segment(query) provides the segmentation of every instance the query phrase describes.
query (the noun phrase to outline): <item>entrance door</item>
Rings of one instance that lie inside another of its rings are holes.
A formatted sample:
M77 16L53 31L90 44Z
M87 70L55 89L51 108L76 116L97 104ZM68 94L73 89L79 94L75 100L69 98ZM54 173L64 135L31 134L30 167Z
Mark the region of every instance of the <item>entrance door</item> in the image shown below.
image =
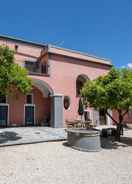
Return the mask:
M107 123L106 115L104 111L103 110L99 110L100 124L101 125L106 125Z
M35 106L33 105L25 105L25 125L28 126L33 126L35 122Z
M8 122L8 105L0 105L0 127L6 127Z

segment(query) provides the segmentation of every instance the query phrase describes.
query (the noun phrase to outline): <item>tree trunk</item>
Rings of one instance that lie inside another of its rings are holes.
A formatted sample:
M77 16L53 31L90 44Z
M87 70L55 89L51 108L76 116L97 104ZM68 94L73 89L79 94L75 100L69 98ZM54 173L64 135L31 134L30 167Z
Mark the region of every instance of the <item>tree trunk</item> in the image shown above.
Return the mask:
M119 116L119 122L117 123L117 127L116 140L119 141L120 141L120 136L123 135L123 123L122 125L123 120L123 116L121 110L118 110Z
M123 118L128 111L128 109L123 115L121 110L118 110L119 117L119 121L116 121L106 110L106 115L108 115L112 120L112 121L116 123L117 129L115 139L118 141L120 141L120 135L123 135L123 126L122 121L123 123Z
M118 123L106 110L106 115L108 115L111 119L113 122L117 124Z

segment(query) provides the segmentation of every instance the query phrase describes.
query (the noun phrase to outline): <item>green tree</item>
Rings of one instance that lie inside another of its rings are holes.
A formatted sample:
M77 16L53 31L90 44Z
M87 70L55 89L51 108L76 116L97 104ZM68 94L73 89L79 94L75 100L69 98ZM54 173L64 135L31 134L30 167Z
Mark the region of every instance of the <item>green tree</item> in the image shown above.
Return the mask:
M14 91L15 89L20 91L20 92L24 94L28 93L31 89L32 85L31 79L27 77L27 70L21 67L17 64L15 64L14 60L14 51L13 51L6 46L0 46L0 95L6 95L10 93L14 93Z
M122 68L124 69L118 69L112 68L107 75L98 77L98 78L92 81L87 81L84 86L81 92L82 96L89 102L90 106L91 106L97 109L103 109L110 118L116 123L117 127L117 134L116 136L119 141L121 132L123 129L123 123L124 117L128 111L132 109L132 69ZM118 114L118 120L114 119L108 112L108 109L115 110Z

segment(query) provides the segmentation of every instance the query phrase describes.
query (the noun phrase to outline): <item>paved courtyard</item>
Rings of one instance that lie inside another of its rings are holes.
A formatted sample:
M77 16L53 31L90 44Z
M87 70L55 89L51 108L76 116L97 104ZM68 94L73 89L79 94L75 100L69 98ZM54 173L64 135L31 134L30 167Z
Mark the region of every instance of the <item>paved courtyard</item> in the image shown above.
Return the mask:
M0 129L0 146L3 146L21 144L36 143L48 141L52 141L65 140L66 138L66 134L65 129L61 128L42 127L18 127L16 128L6 128Z
M45 184L43 183L50 184L132 184L132 131L126 131L123 140L122 138L123 143L116 143L111 147L107 147L101 150L101 152L82 152L72 149L66 145L64 141L58 142L48 142L36 144L31 144L27 145L4 147L0 147L0 184Z

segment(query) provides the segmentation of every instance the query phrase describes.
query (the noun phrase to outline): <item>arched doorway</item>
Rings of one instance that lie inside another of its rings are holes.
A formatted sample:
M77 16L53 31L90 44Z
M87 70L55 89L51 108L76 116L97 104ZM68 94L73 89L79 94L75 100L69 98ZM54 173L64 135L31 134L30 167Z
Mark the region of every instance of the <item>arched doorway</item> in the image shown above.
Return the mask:
M37 79L33 79L33 85L37 87L42 93L45 98L50 101L50 108L49 113L50 111L50 116L48 116L50 120L50 126L52 127L59 128L63 127L63 103L62 101L63 99L61 94L55 94L53 90L49 84L42 80ZM45 123L46 126L46 119L44 119ZM43 104L43 106L48 106L45 104Z
M34 78L32 80L34 86L35 86L41 91L43 95L49 97L47 96L51 96L54 95L54 91L53 90L50 86L49 84L44 81Z
M36 80L32 79L33 83L32 90L26 95L24 95L18 91L16 91L12 94L9 94L7 97L6 104L4 104L4 107L7 103L8 111L8 115L5 119L5 112L0 120L0 126L2 125L1 120L3 123L3 118L6 123L7 126L24 126L43 125L50 125L51 113L51 96L49 95L53 94L53 90L44 82L39 80ZM2 111L3 114L3 108L1 111Z
M51 104L52 106L51 101L52 103L51 99L54 93L51 87L44 81L36 79L33 79L33 84L34 88L33 93L35 97L34 100L34 104L32 105L27 105L28 110L29 109L33 109L29 111L35 111L35 116L34 116L36 124L39 125L47 126L51 126ZM33 116L31 112L30 114Z

